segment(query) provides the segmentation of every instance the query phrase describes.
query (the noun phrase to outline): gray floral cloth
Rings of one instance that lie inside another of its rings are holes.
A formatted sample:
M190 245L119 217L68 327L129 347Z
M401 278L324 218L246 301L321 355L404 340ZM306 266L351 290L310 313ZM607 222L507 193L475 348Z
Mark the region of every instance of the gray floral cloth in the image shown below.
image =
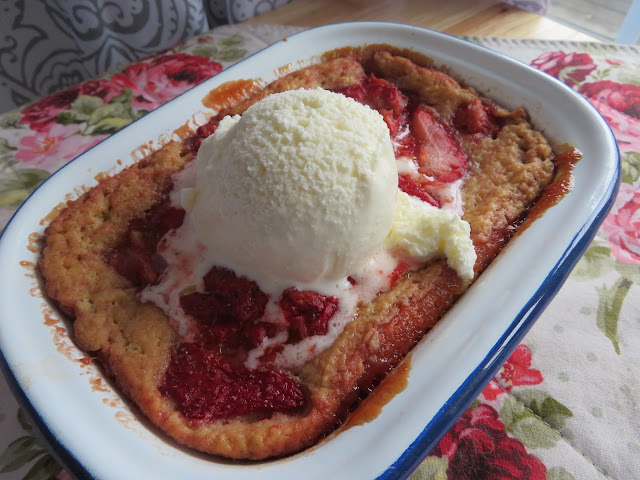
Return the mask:
M51 0L31 0L27 1L3 2L0 19L0 112L4 112L141 58L173 46L177 43L202 33L217 25L238 23L290 2L290 0Z

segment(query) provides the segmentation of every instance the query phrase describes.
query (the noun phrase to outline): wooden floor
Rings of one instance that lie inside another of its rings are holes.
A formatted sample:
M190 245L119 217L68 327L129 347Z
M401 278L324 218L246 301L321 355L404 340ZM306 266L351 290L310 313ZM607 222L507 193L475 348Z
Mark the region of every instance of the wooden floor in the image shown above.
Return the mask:
M605 41L614 41L631 4L633 0L551 0L547 17L572 27Z

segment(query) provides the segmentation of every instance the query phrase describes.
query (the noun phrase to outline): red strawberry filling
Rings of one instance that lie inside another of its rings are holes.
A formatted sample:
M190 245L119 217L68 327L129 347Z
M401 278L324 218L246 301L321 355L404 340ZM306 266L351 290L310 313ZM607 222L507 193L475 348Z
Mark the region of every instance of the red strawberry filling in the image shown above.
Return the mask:
M440 205L438 201L420 184L415 181L410 180L410 179L403 175L399 175L399 189L405 193L416 197L434 206L439 207Z
M264 314L265 308L269 297L261 291L255 282L251 281L245 277L238 277L233 271L223 268L214 266L204 277L205 292L194 292L180 296L180 305L185 313L198 321L199 330L198 335L199 340L212 348L219 350L235 351L239 349L248 350L260 344L265 337L274 335L276 330L275 325L268 324L260 321Z
M328 331L328 322L338 308L338 300L334 297L329 297L321 295L313 291L300 291L294 288L289 288L283 292L279 304L289 325L289 343L294 343L302 339L315 335L325 335Z
M181 308L198 323L194 343L180 343L172 352L167 369L159 387L162 393L173 400L182 414L188 418L207 421L252 413L268 414L276 411L290 411L303 407L305 400L301 388L295 378L264 366L254 369L246 368L243 363L249 351L284 330L288 330L290 344L310 336L327 334L328 322L338 308L338 300L312 291L285 290L279 302L287 323L285 327L262 321L269 296L262 292L256 283L225 268L213 266L203 278L204 292L192 292L181 295L179 299ZM185 214L184 210L172 207L166 200L146 213L143 217L131 219L127 236L119 247L107 253L107 260L117 272L141 289L157 282L166 265L162 257L156 253L158 242L169 231L181 226Z
M204 277L205 292L193 292L180 296L180 304L186 314L198 321L198 330L194 343L182 343L172 354L169 366L161 384L161 391L175 401L184 416L194 419L211 420L250 413L264 413L293 410L304 406L304 395L293 377L263 366L256 369L246 368L243 363L249 350L286 328L289 334L289 344L312 335L327 334L329 320L338 308L338 300L311 291L285 290L279 302L288 325L284 327L262 321L268 298L259 288L256 283L225 268L213 267Z
M184 220L185 210L169 206L169 201L166 201L149 210L145 216L131 220L127 236L119 247L107 253L106 260L119 274L126 278L134 285L141 288L155 283L166 266L164 259L156 253L156 248L159 241L167 232L180 226Z
M342 89L337 89L333 91L347 96L378 111L382 116L389 129L396 156L412 154L414 147L414 139L409 133L409 127L407 119L409 100L395 85L383 79L378 78L373 75L368 75L361 83Z
M466 172L467 158L453 134L445 124L439 121L437 113L433 109L421 105L413 113L411 118L412 124L412 131L417 141L417 155L420 172L433 178L438 182L448 183L460 179Z
M288 344L296 343L308 337L328 334L330 321L339 308L339 299L312 291L290 288L284 291L277 303L285 319L285 324L274 324L265 320L265 310L270 298L251 279L238 276L231 270L215 266L203 277L204 291L193 291L179 296L181 310L195 321L196 329L192 343L182 342L173 349L166 372L159 386L160 391L174 402L186 418L208 421L253 413L268 415L272 412L296 411L305 405L305 395L295 378L268 367L284 346L276 342L264 350L259 368L247 368L244 363L251 350L286 331ZM389 129L396 157L405 156L416 162L418 173L399 175L399 189L435 206L439 206L438 189L445 184L462 178L466 171L467 159L457 139L455 128L465 133L489 135L495 134L497 124L491 108L477 101L457 109L453 126L445 124L431 107L415 104L415 100L407 97L388 81L369 75L360 84L337 91L379 111L383 117ZM128 235L119 248L107 253L107 261L123 276L140 288L155 284L166 267L164 259L156 253L158 242L167 232L180 226L185 214L184 210L172 207L165 201L142 217L131 221ZM185 144L196 153L203 139L215 132L218 123L215 119L198 130ZM391 286L409 269L405 263L400 263L391 275Z
M442 122L434 109L402 94L396 86L385 80L369 75L359 84L334 91L341 93L375 109L382 115L388 127L396 157L408 157L417 163L419 174L405 175L401 174L399 178L399 188L406 193L438 207L442 206L443 201L440 197L440 192L444 186L463 177L466 172L468 160L456 137L456 129L465 133L494 135L499 128L491 108L476 100L458 109L455 116L453 126Z
M189 150L190 150L194 153L197 153L201 145L203 140L214 133L217 128L218 123L220 119L218 117L214 117L206 124L201 126L196 130L195 134L191 136L185 140L185 144Z
M393 124L395 117L399 116L404 113L409 102L408 98L393 84L383 79L378 78L373 75L370 75L364 78L363 82L343 89L335 90L335 92L340 93L351 98L380 112L385 120L389 119L389 123Z
M494 137L500 129L498 122L491 106L482 103L480 99L476 98L471 102L458 108L454 117L454 124L456 128L466 133L486 135Z
M278 303L287 322L287 327L278 326L274 324L262 321L268 298L258 287L256 283L245 278L236 276L231 270L219 267L213 267L204 278L206 292L194 292L180 296L180 304L185 313L200 323L200 336L207 344L229 349L229 337L236 337L232 343L238 348L250 349L262 343L265 338L274 336L285 328L288 332L288 343L294 343L309 336L326 334L328 330L328 322L338 308L338 301L335 297L325 296L313 291L300 291L294 288L290 288L284 291Z
M390 277L390 285L393 286L401 277L404 274L409 270L410 266L405 262L401 261L396 267L392 273Z
M302 408L305 403L305 396L299 382L289 375L262 368L250 369L233 363L215 350L207 349L195 343L181 343L172 352L168 367L159 387L160 392L173 400L179 407L180 412L188 418L207 422L252 413L269 414L273 412L291 412Z
M223 311L237 321L242 322L250 322L259 319L264 313L265 307L268 301L268 297L259 288L255 282L251 281L244 277L238 277L233 271L223 268L214 266L204 277L204 284L206 291L210 292L220 299Z

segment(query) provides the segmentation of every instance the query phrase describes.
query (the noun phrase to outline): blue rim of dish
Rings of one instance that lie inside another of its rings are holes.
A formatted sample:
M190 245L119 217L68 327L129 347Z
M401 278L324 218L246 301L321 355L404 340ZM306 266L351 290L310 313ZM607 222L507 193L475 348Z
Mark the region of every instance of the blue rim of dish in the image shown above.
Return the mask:
M381 480L403 480L411 474L486 386L558 292L596 234L600 226L613 206L620 183L620 155L614 135L604 117L583 97L558 79L538 70L515 58L464 38L424 27L395 22L374 21L341 22L309 29L294 33L279 41L251 54L239 62L228 67L224 71L229 72L236 66L265 50L294 36L347 24L370 25L381 24L421 30L468 44L518 63L535 72L544 74L581 100L601 118L608 129L609 140L614 142L617 164L614 176L593 212L573 239L570 245L526 305L522 308L509 327L482 361L457 389L418 436L396 460L376 479ZM32 404L13 373L4 354L0 350L0 368L14 396L40 434L51 448L53 456L76 478L82 480L91 480L95 478L64 444L56 437ZM32 196L61 171L78 161L98 143L55 171L27 197L10 218L0 235L0 242L13 221ZM108 142L120 132L132 126L139 121L161 113L163 108L198 86L198 84L128 125L103 141Z
M0 350L0 370L3 374L11 391L19 405L25 412L37 432L51 448L50 452L59 463L71 473L74 478L78 480L92 480L95 478L73 454L53 433L45 421L38 413L21 387L10 368L7 360Z
M401 480L407 478L420 464L478 396L508 358L558 292L577 263L583 255L615 202L620 182L620 154L614 134L602 114L583 97L558 79L527 64L520 60L464 38L414 25L407 25L411 28L430 31L493 53L518 63L530 70L544 75L577 98L600 117L608 130L608 140L612 142L617 160L615 173L592 215L587 220L580 231L574 236L570 245L530 299L516 316L509 327L485 357L448 400L414 441L387 470L377 477L377 480ZM400 25L408 26L400 23L399 22L343 22L348 23ZM328 25L316 29L332 27Z
M586 222L582 229L573 239L572 243L533 296L521 310L510 326L481 363L467 378L437 413L432 420L416 439L388 469L377 478L381 480L404 480L424 459L477 397L507 359L557 293L591 242L614 203L619 184L620 172L618 167L616 178L610 183L602 202L598 205L599 211Z

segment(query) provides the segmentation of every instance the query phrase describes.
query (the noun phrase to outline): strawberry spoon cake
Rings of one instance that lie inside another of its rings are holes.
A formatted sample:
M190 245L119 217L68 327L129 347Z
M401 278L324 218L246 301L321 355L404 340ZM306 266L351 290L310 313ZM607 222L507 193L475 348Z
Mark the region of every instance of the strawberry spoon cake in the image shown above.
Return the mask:
M259 459L290 454L314 444L341 424L361 399L406 356L506 244L553 178L556 159L545 137L531 126L523 109L507 110L459 83L418 55L379 45L328 52L320 63L288 74L218 114L183 142L172 142L122 172L107 178L67 207L48 225L39 266L49 298L72 319L76 344L97 358L122 391L153 423L181 443L205 452L232 458Z

